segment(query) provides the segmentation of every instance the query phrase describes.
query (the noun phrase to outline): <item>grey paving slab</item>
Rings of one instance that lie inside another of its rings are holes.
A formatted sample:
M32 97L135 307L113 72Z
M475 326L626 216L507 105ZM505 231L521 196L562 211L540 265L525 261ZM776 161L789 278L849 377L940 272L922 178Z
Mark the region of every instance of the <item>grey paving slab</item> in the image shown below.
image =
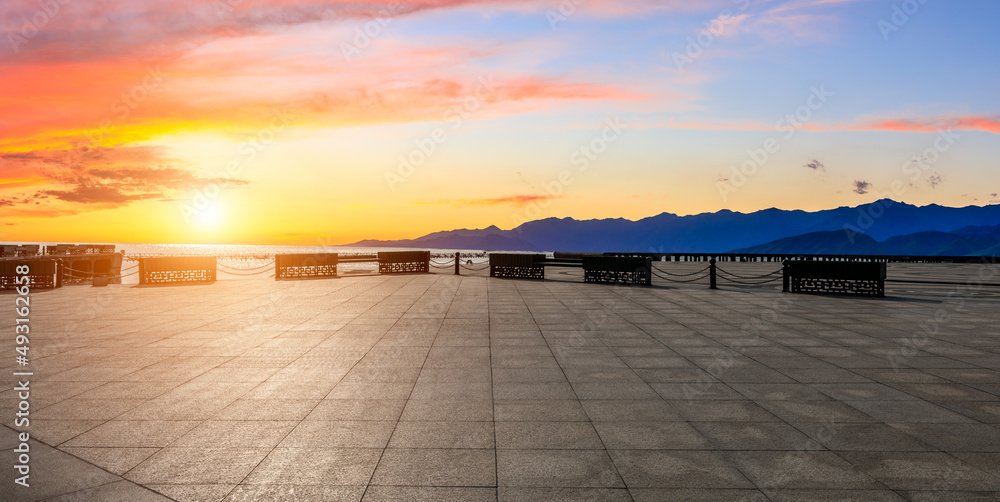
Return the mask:
M1000 493L1000 478L993 473L987 473L944 452L846 452L839 455L889 488L900 490L953 491L991 491Z
M523 502L543 500L557 502L573 502L577 501L586 502L626 502L632 500L629 492L623 488L616 489L612 488L541 488L519 487L500 487L498 494L498 500L509 502Z
M520 421L505 421L496 423L496 449L515 449L519 450L536 449L598 449L603 448L601 439L590 422L576 421L560 421L542 422Z
M179 502L216 501L221 501L236 488L236 484L226 484L211 483L207 484L150 484L146 486L166 496Z
M3 446L0 458L9 468L7 474L0 479L0 498L13 501L72 500L128 500L157 502L171 500L147 488L123 478L74 455L29 438L27 452L15 452L15 448L20 448L20 432L5 426L0 426L0 442ZM23 474L11 467L17 464L24 465L18 459L23 453L29 456L28 464L29 470ZM20 477L26 486L15 482Z
M251 473L243 480L242 484L257 485L348 485L352 486L367 485L382 453L382 449L342 448L279 448L272 449L263 460L258 463Z
M610 487L625 488L615 464L604 449L586 450L582 449L533 449L529 450L497 450L497 474L500 487L566 487L587 488Z
M140 484L204 484L223 483L236 484L242 481L267 455L270 449L257 447L236 447L224 448L212 446L208 448L200 447L179 447L162 449L125 474L125 478Z
M376 485L417 486L440 486L495 487L497 470L495 451L491 449L391 449L385 450L370 483Z
M114 447L123 448L164 447L169 445L202 423L195 421L154 421L112 420L104 423L61 444L63 448L82 447Z
M608 422L594 422L594 426L600 435L601 441L607 449L639 450L648 449L704 450L708 448L709 443L703 435L689 424L684 422L668 421L648 421L642 422L624 421Z
M712 451L639 450L609 450L614 462L628 487L633 488L694 488L710 486L714 488L754 488L754 486L734 464L720 453Z
M372 485L365 492L362 501L423 501L432 502L436 501L449 502L488 502L497 500L496 488L462 487L393 486Z
M551 422L560 421L589 421L590 419L579 401L575 399L565 400L494 400L493 405L496 422L511 421Z
M569 269L556 281L534 282L439 274L348 276L332 281L219 281L208 286L68 288L39 292L33 300L32 341L38 375L32 383L32 437L57 448L38 443L39 490L26 497L6 485L0 499L35 499L153 500L161 494L176 500L995 500L1000 492L1000 349L1000 310L994 297L969 298L934 335L915 337L946 298L928 289L892 289L884 300L783 294L763 288L631 287L585 284ZM13 413L16 394L0 390L0 413ZM59 466L59 479L42 472L45 465ZM0 339L0 351L12 352L11 340ZM12 361L1 361L0 371L12 371Z
M338 486L299 484L248 485L244 484L233 488L224 498L224 502L250 502L272 500L291 500L309 502L356 502L360 500L365 492L366 486Z
M690 425L709 441L714 449L721 450L817 450L824 448L819 442L811 439L798 429L786 423L777 422L693 422Z
M902 502L908 500L893 490L854 490L832 489L781 489L768 491L767 494L772 502L895 502ZM946 500L961 500L950 498Z
M686 502L769 502L768 497L760 491L753 489L680 489L652 488L633 488L629 490L633 500L637 502L677 501Z
M467 449L494 449L494 422L449 421L445 422L421 421L401 421L396 426L388 445L389 448L419 448L452 449L458 448Z

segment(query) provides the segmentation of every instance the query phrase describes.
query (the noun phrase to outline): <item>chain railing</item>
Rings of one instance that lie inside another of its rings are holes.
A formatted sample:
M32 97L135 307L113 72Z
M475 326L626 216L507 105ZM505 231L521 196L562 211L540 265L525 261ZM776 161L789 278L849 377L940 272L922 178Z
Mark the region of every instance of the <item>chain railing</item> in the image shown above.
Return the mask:
M234 267L220 263L217 264L218 270L230 275L245 276L254 276L273 271L276 262L273 260L257 267L245 268Z
M692 284L708 279L710 289L716 289L717 280L729 284L747 286L756 286L765 285L781 281L783 277L783 270L779 269L768 273L756 275L732 272L718 267L714 259L708 266L691 272L677 273L653 266L650 271L651 276L670 284ZM489 261L474 261L471 256L463 257L459 252L454 255L436 256L429 259L429 267L438 270L454 269L457 275L462 270L470 272L482 272L490 269ZM94 274L93 272L64 267L62 272L68 282L83 282L96 276L105 277L112 281L134 276L139 273L139 263L133 263L124 267L116 275ZM276 261L272 254L269 260L259 265L250 267L241 267L219 262L217 266L217 270L230 276L243 277L252 277L275 273ZM248 255L238 257L234 259L249 261L253 258L260 260L261 256L252 257Z
M706 268L694 273L690 274L678 275L681 276L692 276L692 275L704 273L703 275L689 279L675 279L668 276L670 275L679 276L674 274L662 275L668 273L653 268L651 272L654 276L672 283L693 283L710 277L710 274L705 272L709 271L709 267Z

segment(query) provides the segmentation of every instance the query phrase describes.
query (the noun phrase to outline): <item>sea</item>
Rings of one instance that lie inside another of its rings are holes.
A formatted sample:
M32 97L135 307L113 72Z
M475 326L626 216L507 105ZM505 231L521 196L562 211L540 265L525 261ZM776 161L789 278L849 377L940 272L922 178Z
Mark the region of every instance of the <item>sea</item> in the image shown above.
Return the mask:
M89 242L80 244L114 244L117 252L124 252L125 259L122 264L122 284L138 284L137 258L143 256L218 256L218 280L256 279L273 277L273 255L278 254L311 253L338 253L342 255L374 254L380 251L425 250L429 248L398 248L376 247L258 245L173 244L97 243ZM443 264L453 259L456 252L461 253L463 263L477 265L488 262L486 250L430 249L434 261ZM340 274L347 275L377 272L377 263L344 263L339 266ZM3 245L28 245L55 246L56 242L2 242ZM61 240L58 244L78 244Z

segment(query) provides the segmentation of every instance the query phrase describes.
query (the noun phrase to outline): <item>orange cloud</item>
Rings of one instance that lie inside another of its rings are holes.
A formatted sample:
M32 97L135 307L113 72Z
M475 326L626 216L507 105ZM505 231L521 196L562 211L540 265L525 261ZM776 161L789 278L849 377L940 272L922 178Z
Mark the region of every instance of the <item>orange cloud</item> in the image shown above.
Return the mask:
M371 47L370 56L347 63L337 52L331 62L300 59L319 43L336 46L326 41L298 35L268 37L213 43L181 58L163 58L152 63L141 59L122 57L93 63L65 64L46 63L13 68L6 99L0 102L0 151L31 151L46 148L114 147L147 140L179 130L242 134L272 123L276 109L287 110L292 117L282 117L281 126L322 128L419 121L450 121L460 114L462 121L528 111L563 102L608 100L633 102L645 97L644 93L593 82L574 82L561 77L471 69L496 53L492 47L410 47L388 40L380 48Z
M205 178L192 171L182 168L165 154L161 147L135 147L101 148L85 150L46 150L12 153L0 153L0 179L30 171L41 180L34 185L44 185L44 189L37 189L32 193L23 193L0 199L0 207L33 206L71 203L103 208L121 207L136 201L150 199L162 199L172 194L215 184L224 188L245 185L245 180Z

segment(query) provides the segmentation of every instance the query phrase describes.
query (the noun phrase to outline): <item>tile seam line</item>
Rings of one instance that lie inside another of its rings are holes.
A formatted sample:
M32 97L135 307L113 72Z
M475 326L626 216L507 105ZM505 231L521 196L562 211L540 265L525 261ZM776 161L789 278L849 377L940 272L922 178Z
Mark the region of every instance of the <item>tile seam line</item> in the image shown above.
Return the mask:
M402 417L402 413L405 412L406 403L409 403L421 373L422 373L431 349L440 334L442 324L437 329L435 335L427 352L424 357L420 367L420 371L417 372L417 378L413 383L405 401L404 406L396 420L392 430L386 440L385 446L383 447L375 464L359 500L364 500L377 472L386 451L397 429ZM435 278L435 280L427 285L419 297L398 317L389 330L379 338L379 342L385 337L392 328L397 325L402 318L412 309L423 296L433 289L441 279ZM444 311L443 318L447 318L447 313L451 308L455 299L458 295L458 286L451 295L451 299L448 304L448 308ZM403 286L410 284L414 279L410 278ZM373 349L378 342L372 346ZM364 358L364 355L359 361Z
M524 296L518 286L517 281L514 281L514 287L525 306L535 325L539 328L539 332L548 349L558 365L563 376L574 395L577 403L580 403L580 398L565 372L565 368L558 362L550 344L539 326L531 309L524 300ZM588 413L588 422L590 425L602 446L604 454L611 464L617 477L633 502L634 498L623 476L622 476L618 466L614 461L603 439L600 435L591 418ZM548 286L543 284L544 289L547 295L555 298L565 307L561 299L552 293ZM499 478L497 483L499 491ZM613 487L603 487L606 488L615 488Z
M239 487L244 485L247 480L253 473L278 447L281 443L285 439L296 429L303 423L308 415L314 411L319 404L324 399L320 399L312 408L309 412L304 415L302 419L298 421L296 425L288 430L282 438L275 443L268 451L247 473L240 481L241 482L235 484L232 489L229 490L221 500L225 500L227 498ZM366 351L365 355L358 359L344 374L345 377L357 364L362 359L368 354L375 345L374 343L370 349ZM384 279L383 281L376 282L363 290L363 292L367 292L385 283ZM286 368L304 357L308 352L308 351L295 359L285 366ZM343 286L334 290L323 295L323 296L327 296L331 293L339 291L343 289L348 286ZM343 375L334 386L334 389L343 379ZM367 308L366 312L375 306L378 303ZM262 382L254 387L255 390L259 385L264 383ZM373 281L365 280L364 283L368 283ZM384 334L378 339L381 340L385 336ZM250 389L248 393L252 391L254 389ZM358 318L359 317L364 314L359 314ZM318 313L314 318L319 315ZM292 289L295 289L294 285Z

